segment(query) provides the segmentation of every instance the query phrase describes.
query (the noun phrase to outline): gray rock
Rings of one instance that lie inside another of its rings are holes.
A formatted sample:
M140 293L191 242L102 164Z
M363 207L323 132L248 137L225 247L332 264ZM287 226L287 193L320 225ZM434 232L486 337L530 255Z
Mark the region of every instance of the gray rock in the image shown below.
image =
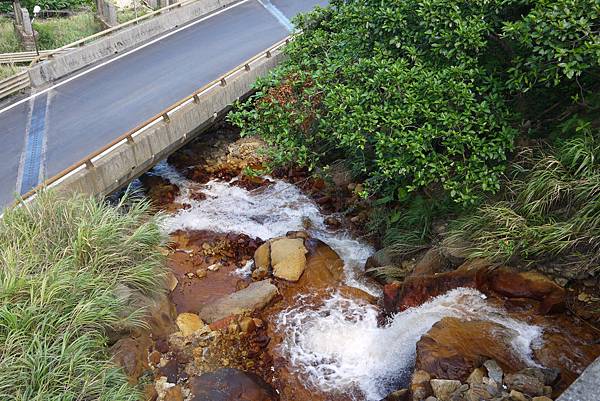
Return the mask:
M497 383L501 385L503 382L503 371L500 366L499 366L495 360L490 359L485 362L484 365L488 373L488 377L492 379Z
M209 324L232 315L237 315L264 308L278 293L277 287L268 280L253 282L246 288L231 294L201 308L199 315L201 319Z
M546 385L550 385L554 384L557 380L560 374L560 370L553 368L544 368L533 367L529 368L522 369L519 373L520 373L536 377Z
M530 396L539 396L544 395L544 382L539 377L527 375L519 372L515 374L507 374L505 377L505 383L509 389L518 391Z
M590 365L583 372L562 394L556 401L596 401L600 400L600 387L598 384L600 381L600 356Z

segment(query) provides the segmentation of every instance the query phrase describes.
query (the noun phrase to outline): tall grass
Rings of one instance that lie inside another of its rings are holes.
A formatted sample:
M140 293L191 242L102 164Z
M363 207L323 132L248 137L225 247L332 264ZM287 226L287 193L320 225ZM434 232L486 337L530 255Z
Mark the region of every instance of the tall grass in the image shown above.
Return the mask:
M566 141L552 151L536 149L523 153L519 164L513 165L513 174L507 184L509 190L503 200L484 205L475 212L458 220L452 227L450 237L468 244L465 250L472 257L484 257L503 262L516 259L528 262L538 262L548 259L563 260L570 266L580 271L592 273L600 270L600 141L597 134L588 133Z
M13 23L12 19L0 17L0 53L8 53L22 51L22 49L14 31Z
M113 207L92 198L77 196L66 199L52 192L44 192L32 203L6 210L0 225L0 400L137 400L140 394L128 385L124 373L113 365L107 352L108 334L133 329L142 325L143 310L133 306L141 296L154 296L163 291L163 261L158 248L162 238L155 218L149 215L147 203L139 202ZM121 297L124 287L132 297Z
M102 26L95 18L92 12L78 14L67 18L51 18L34 22L34 28L38 33L38 44L40 49L47 50L55 49L75 41L94 34L102 30Z

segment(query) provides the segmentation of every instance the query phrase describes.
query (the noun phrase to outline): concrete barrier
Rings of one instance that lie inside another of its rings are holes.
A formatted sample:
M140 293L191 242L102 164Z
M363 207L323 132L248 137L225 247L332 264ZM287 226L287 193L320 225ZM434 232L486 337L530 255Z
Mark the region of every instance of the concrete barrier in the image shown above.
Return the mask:
M30 79L32 86L37 87L61 78L110 56L128 50L161 34L225 7L242 0L199 0L194 2L187 3L170 9L161 14L132 26L99 39L67 53L57 55L52 58L32 66L29 70Z
M106 195L122 187L152 167L156 163L170 154L212 125L215 119L225 114L236 100L250 93L253 84L258 77L264 76L282 60L283 54L278 50L274 50L264 57L244 66L232 73L219 83L214 83L193 99L182 104L165 115L132 134L131 140L124 139L110 148L61 178L52 182L49 186L68 193L77 192L96 195Z
M591 364L584 371L562 394L556 401L600 401L600 356Z

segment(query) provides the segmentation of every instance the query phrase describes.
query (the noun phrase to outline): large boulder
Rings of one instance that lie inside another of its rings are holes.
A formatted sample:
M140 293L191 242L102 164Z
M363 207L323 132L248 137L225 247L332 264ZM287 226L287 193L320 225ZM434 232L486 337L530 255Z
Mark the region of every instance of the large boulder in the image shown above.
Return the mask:
M451 317L447 317L436 323L418 342L416 348L416 368L428 372L435 378L466 381L472 371L491 358L500 365L505 372L514 372L525 367L525 364L512 348L511 343L517 332L494 322L479 320L467 321Z
M254 374L230 368L223 368L214 372L206 373L200 376L194 377L190 380L191 394L191 401L276 401L278 398L274 390L258 376Z
M273 270L273 274L275 277L294 282L299 280L305 269L306 263L306 253L308 252L304 245L304 240L301 238L283 238L270 241L270 259Z
M247 287L243 289L204 306L200 309L199 314L200 318L209 324L232 315L237 315L255 311L263 308L277 295L278 291L277 287L268 280L261 281L252 283Z

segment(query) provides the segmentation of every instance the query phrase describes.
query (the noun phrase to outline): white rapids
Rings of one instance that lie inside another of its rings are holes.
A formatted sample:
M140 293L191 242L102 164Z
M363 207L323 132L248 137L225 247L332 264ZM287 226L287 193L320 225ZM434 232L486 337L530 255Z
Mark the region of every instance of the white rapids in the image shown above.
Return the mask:
M540 327L530 325L507 317L502 312L486 303L484 295L474 289L458 288L431 300L421 306L409 309L394 316L393 320L383 327L378 325L378 312L375 307L346 298L337 293L316 309L300 300L296 306L280 313L277 324L285 334L285 340L279 350L291 363L292 369L303 377L313 386L327 392L337 392L347 395L353 393L357 400L375 401L380 400L397 388L400 381L406 381L413 370L417 342L435 323L445 317L457 317L467 319L486 319L500 324L513 331L512 345L517 353L530 365L536 365L531 358L531 346L540 340L542 331Z

